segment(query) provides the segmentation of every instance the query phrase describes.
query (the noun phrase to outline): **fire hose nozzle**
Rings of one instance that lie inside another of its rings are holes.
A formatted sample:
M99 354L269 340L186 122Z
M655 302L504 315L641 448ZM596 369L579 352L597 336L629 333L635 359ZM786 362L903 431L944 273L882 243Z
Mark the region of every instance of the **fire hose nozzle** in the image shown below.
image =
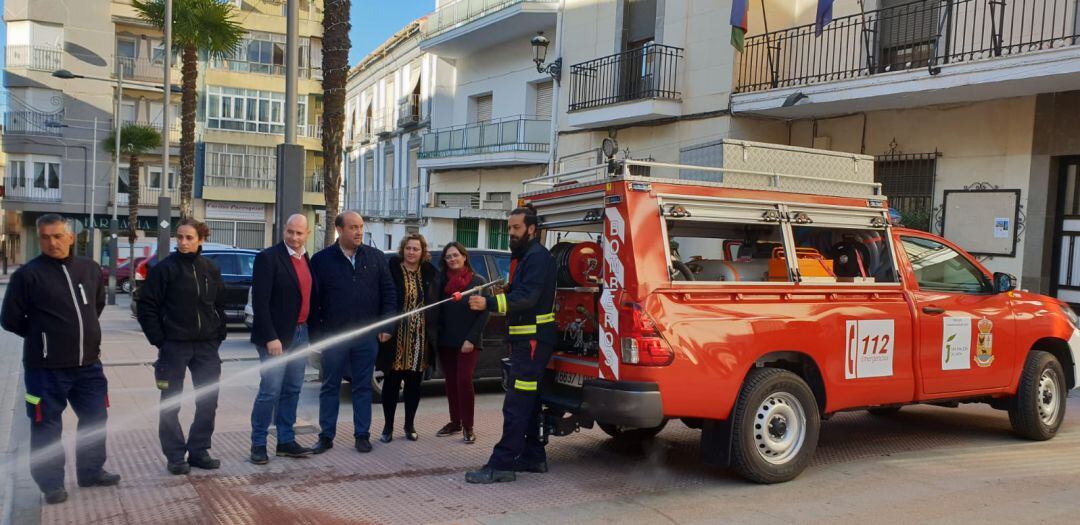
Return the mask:
M462 293L460 292L453 292L452 297L454 302L459 302L462 298Z

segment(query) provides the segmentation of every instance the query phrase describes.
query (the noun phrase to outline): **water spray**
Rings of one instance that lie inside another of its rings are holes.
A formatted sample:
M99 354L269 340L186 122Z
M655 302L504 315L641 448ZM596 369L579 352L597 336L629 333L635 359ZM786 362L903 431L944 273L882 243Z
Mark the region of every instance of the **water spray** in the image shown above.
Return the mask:
M226 378L221 378L214 383L200 387L160 402L158 409L159 413L179 406L184 402L209 393L242 377L260 372L265 368L283 366L287 363L306 356L311 353L341 344L398 321L450 302L457 302L471 295L478 294L491 287L503 284L503 280L499 279L454 294L442 300L324 339L298 350L281 354L258 365L246 368ZM30 464L63 452L63 440L59 441L39 450L30 453ZM84 440L95 440L107 434L107 425L101 425L97 428L84 430L82 434ZM6 476L12 474L16 460L12 459L7 463L0 466L0 473ZM130 414L112 423L122 425L138 415Z

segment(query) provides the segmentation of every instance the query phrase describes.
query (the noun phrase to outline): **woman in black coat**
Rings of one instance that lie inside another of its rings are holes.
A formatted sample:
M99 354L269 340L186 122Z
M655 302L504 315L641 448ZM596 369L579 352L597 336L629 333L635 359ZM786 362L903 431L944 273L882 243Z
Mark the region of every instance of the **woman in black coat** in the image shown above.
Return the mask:
M444 374L451 421L437 432L437 436L447 436L462 432L464 442L470 444L476 441L473 425L475 394L473 388L473 373L476 365L483 329L488 319L489 313L470 310L467 301L448 302L440 307L438 343L439 358ZM486 281L474 272L469 260L469 255L464 246L456 242L450 242L442 250L440 300L462 291L483 285Z
M382 392L382 401L385 419L385 424L380 440L385 443L392 441L395 414L400 390L404 382L405 417L404 432L407 439L414 441L419 438L413 423L420 399L421 382L434 357L435 330L438 323L437 308L425 311L400 320L390 340L381 345L377 365L384 373L385 379ZM414 233L403 237L397 254L389 261L389 269L397 289L398 311L404 313L433 303L438 298L437 284L438 272L431 263L426 241L422 235Z

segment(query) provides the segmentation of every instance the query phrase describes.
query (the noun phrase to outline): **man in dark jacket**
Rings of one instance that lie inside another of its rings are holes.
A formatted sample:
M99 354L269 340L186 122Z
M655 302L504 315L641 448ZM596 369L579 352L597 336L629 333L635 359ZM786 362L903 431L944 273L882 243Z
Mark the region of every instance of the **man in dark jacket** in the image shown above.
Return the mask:
M177 250L152 268L141 290L137 311L137 318L149 342L159 350L154 374L162 397L159 418L159 436L169 472L177 475L189 473L191 466L204 469L217 469L221 463L209 455L216 413L221 364L218 348L226 336L224 304L224 283L215 264L201 255L201 246L210 234L207 226L193 219L183 219L176 229ZM191 369L192 383L197 391L206 390L197 395L195 416L186 441L178 417L186 369Z
M318 294L313 303L318 324L310 325L315 339L333 336L359 329L373 322L396 315L396 290L383 254L377 249L362 245L364 219L355 211L344 211L334 219L339 241L317 253L310 261L314 279L319 283ZM324 381L320 393L320 439L313 451L318 454L332 448L339 411L340 384L347 366L351 379L355 448L360 452L371 452L370 433L372 394L371 384L379 343L389 340L393 326L384 326L377 333L366 332L347 342L323 350L321 360Z
M503 407L503 433L486 465L479 470L466 473L466 482L486 484L497 482L514 481L518 471L544 473L548 470L543 441L539 435L540 405L538 388L557 341L553 312L556 283L556 265L550 252L539 242L538 218L533 208L518 208L511 212L508 223L513 268L507 292L488 297L474 295L469 298L470 309L506 314L510 347L509 389L506 394Z
M107 382L100 359L101 330L98 319L105 306L105 292L101 285L101 268L91 260L72 256L70 252L74 237L64 219L57 214L45 214L36 221L42 253L14 273L6 290L0 322L4 329L24 338L23 355L25 377L27 414L32 420L30 443L32 476L49 504L64 502L68 496L64 487L65 455L61 440L63 411L69 401L78 418L77 447L77 480L80 487L117 485L121 478L102 469L106 459Z
M317 287L310 270L305 244L310 232L306 215L296 214L288 218L283 234L283 241L260 252L255 258L253 271L252 304L254 315L251 342L256 345L261 362L280 361L283 354L291 356L308 345L308 324L312 322L311 303ZM266 447L269 423L276 412L277 439L275 454L284 457L303 457L311 454L311 449L296 444L294 429L299 394L302 390L306 360L299 356L293 356L290 360L262 368L260 386L252 411L252 438L251 461L256 464L266 464L269 460Z

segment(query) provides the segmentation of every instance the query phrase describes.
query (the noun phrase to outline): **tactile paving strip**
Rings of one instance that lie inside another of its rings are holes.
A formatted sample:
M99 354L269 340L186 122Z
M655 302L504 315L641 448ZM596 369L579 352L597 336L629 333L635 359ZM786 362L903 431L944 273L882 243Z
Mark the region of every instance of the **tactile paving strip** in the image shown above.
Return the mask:
M458 437L436 438L433 434L445 421L442 414L420 414L416 421L421 440L409 443L399 435L391 444L374 443L374 453L360 454L352 449L351 425L342 422L332 451L302 460L271 457L270 465L256 466L247 461L250 444L246 430L216 433L213 453L223 461L221 470L210 472L194 470L190 476L170 476L165 470L155 431L117 431L110 434L108 468L125 476L119 488L79 489L69 480L70 499L68 503L43 507L43 524L221 523L226 524L305 523L411 523L450 522L567 505L635 497L721 483L741 484L729 471L702 466L698 456L699 433L673 421L654 443L644 448L619 446L596 428L553 440L548 449L552 471L546 475L522 474L516 483L476 486L465 484L462 473L485 462L501 427L501 415L495 409L477 412L479 443L465 446ZM820 467L865 458L914 451L948 454L948 446L998 444L1012 440L1006 414L988 408L959 411L930 407L915 407L883 419L860 412L837 415L823 425L821 440L813 465ZM1064 432L1058 439L1079 440L1072 432ZM315 436L303 435L300 442L310 444ZM1074 418L1069 418L1066 426L1075 427Z

